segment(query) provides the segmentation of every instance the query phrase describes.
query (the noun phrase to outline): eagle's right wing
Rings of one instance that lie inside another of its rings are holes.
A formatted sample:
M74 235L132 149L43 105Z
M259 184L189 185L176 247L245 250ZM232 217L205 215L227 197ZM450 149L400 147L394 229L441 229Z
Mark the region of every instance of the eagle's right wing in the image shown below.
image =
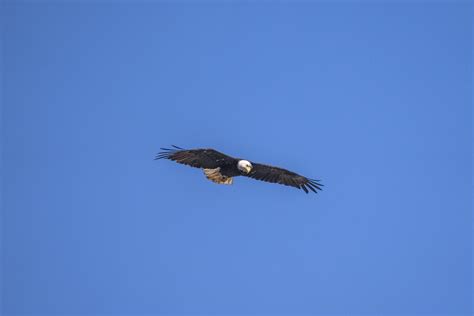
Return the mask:
M163 152L158 153L154 160L161 159L169 159L181 164L183 164L198 168L212 169L217 168L227 163L232 162L234 158L226 155L217 151L213 149L194 149L188 150L172 145L176 149L161 148Z
M317 180L307 178L296 173L285 169L273 166L262 164L255 163L251 162L253 167L249 174L243 174L246 176L254 179L268 182L272 183L276 183L294 187L299 189L303 189L306 193L310 192L307 190L309 189L317 194L317 190L322 190L321 188L322 184Z

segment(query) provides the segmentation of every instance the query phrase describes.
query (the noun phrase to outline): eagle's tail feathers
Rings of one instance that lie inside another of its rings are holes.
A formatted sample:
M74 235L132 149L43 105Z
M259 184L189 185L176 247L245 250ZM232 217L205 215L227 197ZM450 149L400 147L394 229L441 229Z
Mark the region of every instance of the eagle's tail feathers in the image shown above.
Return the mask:
M203 169L205 174L206 178L216 183L229 185L233 183L233 178L221 174L220 171L220 167L213 169Z

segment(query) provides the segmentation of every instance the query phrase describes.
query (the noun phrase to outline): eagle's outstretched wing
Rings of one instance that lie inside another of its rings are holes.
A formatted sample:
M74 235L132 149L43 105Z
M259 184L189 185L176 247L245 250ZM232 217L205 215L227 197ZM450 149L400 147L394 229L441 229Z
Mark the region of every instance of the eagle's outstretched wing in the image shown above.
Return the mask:
M235 159L232 157L228 156L213 149L196 149L188 150L172 145L175 149L161 148L164 151L159 153L155 156L155 160L160 159L169 159L179 163L187 165L198 168L202 168L211 169L219 167L223 165L234 161Z
M281 184L298 188L298 189L302 189L308 194L308 188L317 194L317 190L322 190L320 186L324 186L318 182L318 180L309 179L296 173L280 168L268 165L260 164L251 162L253 167L249 174L244 174L245 176L250 177L254 179L268 182Z

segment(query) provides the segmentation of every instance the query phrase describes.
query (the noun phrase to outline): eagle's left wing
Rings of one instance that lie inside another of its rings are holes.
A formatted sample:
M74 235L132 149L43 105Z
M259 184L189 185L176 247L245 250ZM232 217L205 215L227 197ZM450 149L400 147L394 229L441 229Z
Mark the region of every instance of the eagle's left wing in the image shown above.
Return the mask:
M229 156L219 152L213 149L192 149L188 150L172 145L175 149L164 148L160 148L164 151L159 153L155 156L155 160L162 159L168 159L176 162L182 164L197 168L207 168L212 169L217 168L225 164L231 164L235 162L235 158Z
M255 163L251 162L253 167L249 174L244 174L245 176L250 177L254 179L268 182L281 184L294 187L299 189L303 189L308 194L308 188L317 194L317 190L322 190L320 186L324 186L318 182L319 180L310 179L288 170L268 165Z

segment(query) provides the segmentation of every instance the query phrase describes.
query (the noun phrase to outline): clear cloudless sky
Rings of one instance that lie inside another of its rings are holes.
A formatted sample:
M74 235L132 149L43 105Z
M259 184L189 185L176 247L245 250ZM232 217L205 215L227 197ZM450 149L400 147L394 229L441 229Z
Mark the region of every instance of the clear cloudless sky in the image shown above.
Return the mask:
M69 4L57 1L29 2L5 1L2 8L3 59L2 140L2 309L4 314L74 315L301 315L354 314L365 315L469 315L471 311L472 111L471 107L472 69L472 3L459 1L349 2L280 2L274 1L131 2L77 1ZM167 161L153 161L158 148L172 144L188 148L209 147L254 161L278 165L322 181L326 187L317 195L286 187L237 177L232 186L219 186L205 179L201 171Z

